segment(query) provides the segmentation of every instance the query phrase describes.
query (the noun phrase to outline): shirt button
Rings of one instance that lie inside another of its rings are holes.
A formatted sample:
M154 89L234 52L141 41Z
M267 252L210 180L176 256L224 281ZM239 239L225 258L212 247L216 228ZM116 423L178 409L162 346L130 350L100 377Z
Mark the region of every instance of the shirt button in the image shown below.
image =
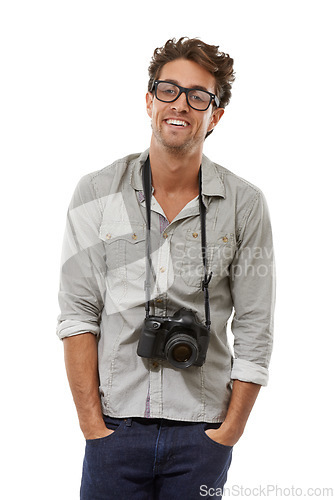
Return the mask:
M228 242L228 239L225 235L222 239L224 243Z
M159 363L155 361L152 363L152 367L155 368L155 369L159 367Z
M165 231L163 234L163 238L166 239L168 238L168 235Z
M106 239L109 239L107 240L111 239L111 234L109 233L106 234Z
M199 233L196 232L192 233L192 236L195 238L199 237L198 236L198 234Z
M134 240L137 240L137 235L134 233L132 236L133 241Z
M161 273L163 273L167 270L166 269L165 267L161 267L160 270Z

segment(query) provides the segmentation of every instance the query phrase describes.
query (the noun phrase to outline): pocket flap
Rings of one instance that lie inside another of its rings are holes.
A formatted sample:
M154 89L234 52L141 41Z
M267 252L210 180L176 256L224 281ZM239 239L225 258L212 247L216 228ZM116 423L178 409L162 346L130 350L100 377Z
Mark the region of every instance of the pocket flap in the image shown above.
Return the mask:
M109 223L103 223L100 228L99 235L100 239L109 244L119 240L124 240L130 243L135 244L141 242L145 240L145 231L143 226L138 226L127 224L123 222L111 222Z

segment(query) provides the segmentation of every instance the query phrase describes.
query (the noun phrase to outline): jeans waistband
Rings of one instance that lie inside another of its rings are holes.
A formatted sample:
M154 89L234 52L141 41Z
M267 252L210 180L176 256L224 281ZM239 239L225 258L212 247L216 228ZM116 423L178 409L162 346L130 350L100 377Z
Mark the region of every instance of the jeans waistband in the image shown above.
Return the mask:
M133 421L143 425L158 425L167 427L178 426L193 426L207 424L209 423L205 422L195 422L185 421L173 420L158 418L134 417L121 418L117 417L111 417L103 414L104 421L107 423L111 423L125 421L127 426L131 426ZM215 424L208 424L211 425L215 425L219 426L221 424L219 423Z

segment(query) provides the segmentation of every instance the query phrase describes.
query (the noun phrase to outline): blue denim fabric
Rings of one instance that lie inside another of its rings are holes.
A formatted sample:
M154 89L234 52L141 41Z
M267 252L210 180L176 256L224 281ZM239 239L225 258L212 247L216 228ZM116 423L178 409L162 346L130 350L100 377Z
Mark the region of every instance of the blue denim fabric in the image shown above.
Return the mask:
M115 431L110 436L94 440L87 440L83 469L80 500L193 500L207 498L221 498L219 491L223 489L232 457L232 447L221 445L210 439L205 433L206 428L217 428L220 424L193 423L154 419L135 418L121 419L105 417L107 427ZM218 492L216 496L211 495L213 491Z

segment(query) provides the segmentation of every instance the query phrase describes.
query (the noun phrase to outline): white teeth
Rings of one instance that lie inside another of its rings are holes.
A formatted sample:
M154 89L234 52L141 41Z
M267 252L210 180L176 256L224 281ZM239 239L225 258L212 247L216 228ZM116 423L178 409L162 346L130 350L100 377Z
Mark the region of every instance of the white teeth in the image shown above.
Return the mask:
M173 125L177 125L186 127L187 125L188 127L188 123L185 122L180 120L173 119L170 119L166 120L167 123Z

